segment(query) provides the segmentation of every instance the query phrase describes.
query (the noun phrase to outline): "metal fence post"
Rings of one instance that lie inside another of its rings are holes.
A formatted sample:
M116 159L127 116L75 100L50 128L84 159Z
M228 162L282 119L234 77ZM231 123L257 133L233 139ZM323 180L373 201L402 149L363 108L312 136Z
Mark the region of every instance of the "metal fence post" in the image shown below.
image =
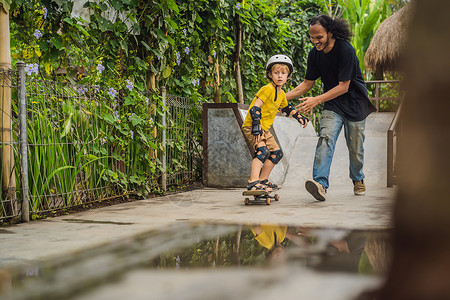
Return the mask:
M167 149L166 144L166 89L163 85L161 88L162 97L163 111L161 123L162 127L162 131L161 135L162 139L162 144L163 150L161 159L162 163L162 167L163 171L162 176L162 188L165 192L167 189L167 163L166 161L167 157L166 153Z
M21 215L22 221L29 222L29 197L28 174L28 153L27 120L27 108L26 89L26 85L25 62L20 61L16 64L18 69L19 75L19 119L20 133L19 137L20 153L20 163L21 190L22 200Z

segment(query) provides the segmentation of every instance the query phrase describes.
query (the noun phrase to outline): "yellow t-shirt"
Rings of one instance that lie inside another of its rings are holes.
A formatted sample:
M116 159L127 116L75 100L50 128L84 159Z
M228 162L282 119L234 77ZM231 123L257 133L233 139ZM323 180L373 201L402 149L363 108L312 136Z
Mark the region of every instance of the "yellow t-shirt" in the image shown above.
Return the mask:
M273 123L275 118L276 113L278 112L279 108L285 108L288 104L285 93L282 89L281 92L277 92L277 98L274 102L276 89L272 83L269 83L261 88L257 93L251 103L249 109L253 107L255 102L257 98L261 99L264 104L262 105L261 110L261 128L265 131L269 130ZM247 113L247 115L242 126L252 126L252 119L250 113Z

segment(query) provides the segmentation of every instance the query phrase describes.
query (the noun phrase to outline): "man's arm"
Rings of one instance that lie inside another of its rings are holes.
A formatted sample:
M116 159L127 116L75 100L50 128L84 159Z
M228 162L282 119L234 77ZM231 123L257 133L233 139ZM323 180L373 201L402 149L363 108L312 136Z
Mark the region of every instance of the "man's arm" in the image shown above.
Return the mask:
M346 81L339 82L339 84L325 93L315 97L307 97L300 99L301 103L295 107L301 113L306 113L312 110L315 106L319 104L335 98L346 93L348 91L350 84L350 80Z
M287 100L290 100L298 97L303 95L307 92L313 88L315 81L311 80L307 80L305 79L304 81L291 91L287 93L286 94Z

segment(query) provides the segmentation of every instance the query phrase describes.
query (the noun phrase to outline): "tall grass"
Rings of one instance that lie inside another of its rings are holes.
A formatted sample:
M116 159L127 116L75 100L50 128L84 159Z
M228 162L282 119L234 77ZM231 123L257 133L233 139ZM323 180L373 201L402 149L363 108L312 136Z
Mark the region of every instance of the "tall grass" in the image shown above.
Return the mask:
M47 211L81 204L129 193L148 194L155 185L156 169L155 163L148 158L149 149L156 148L158 143L150 133L151 128L158 125L150 118L150 104L147 97L137 92L114 99L98 87L70 85L44 81L34 80L26 87L29 107L28 129L29 149L28 158L31 207L31 212Z

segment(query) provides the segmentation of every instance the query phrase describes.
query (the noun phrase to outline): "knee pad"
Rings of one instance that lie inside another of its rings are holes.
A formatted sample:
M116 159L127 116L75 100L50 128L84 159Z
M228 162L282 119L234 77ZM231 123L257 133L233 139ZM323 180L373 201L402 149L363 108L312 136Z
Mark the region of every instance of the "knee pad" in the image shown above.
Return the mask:
M257 148L253 158L257 158L262 162L264 163L270 155L270 153L269 149L265 146L260 146L262 147ZM257 153L260 152L259 154Z
M275 165L276 164L282 159L283 155L283 151L281 149L274 151L270 152L269 158L268 159L272 161ZM275 157L272 156L275 155Z

